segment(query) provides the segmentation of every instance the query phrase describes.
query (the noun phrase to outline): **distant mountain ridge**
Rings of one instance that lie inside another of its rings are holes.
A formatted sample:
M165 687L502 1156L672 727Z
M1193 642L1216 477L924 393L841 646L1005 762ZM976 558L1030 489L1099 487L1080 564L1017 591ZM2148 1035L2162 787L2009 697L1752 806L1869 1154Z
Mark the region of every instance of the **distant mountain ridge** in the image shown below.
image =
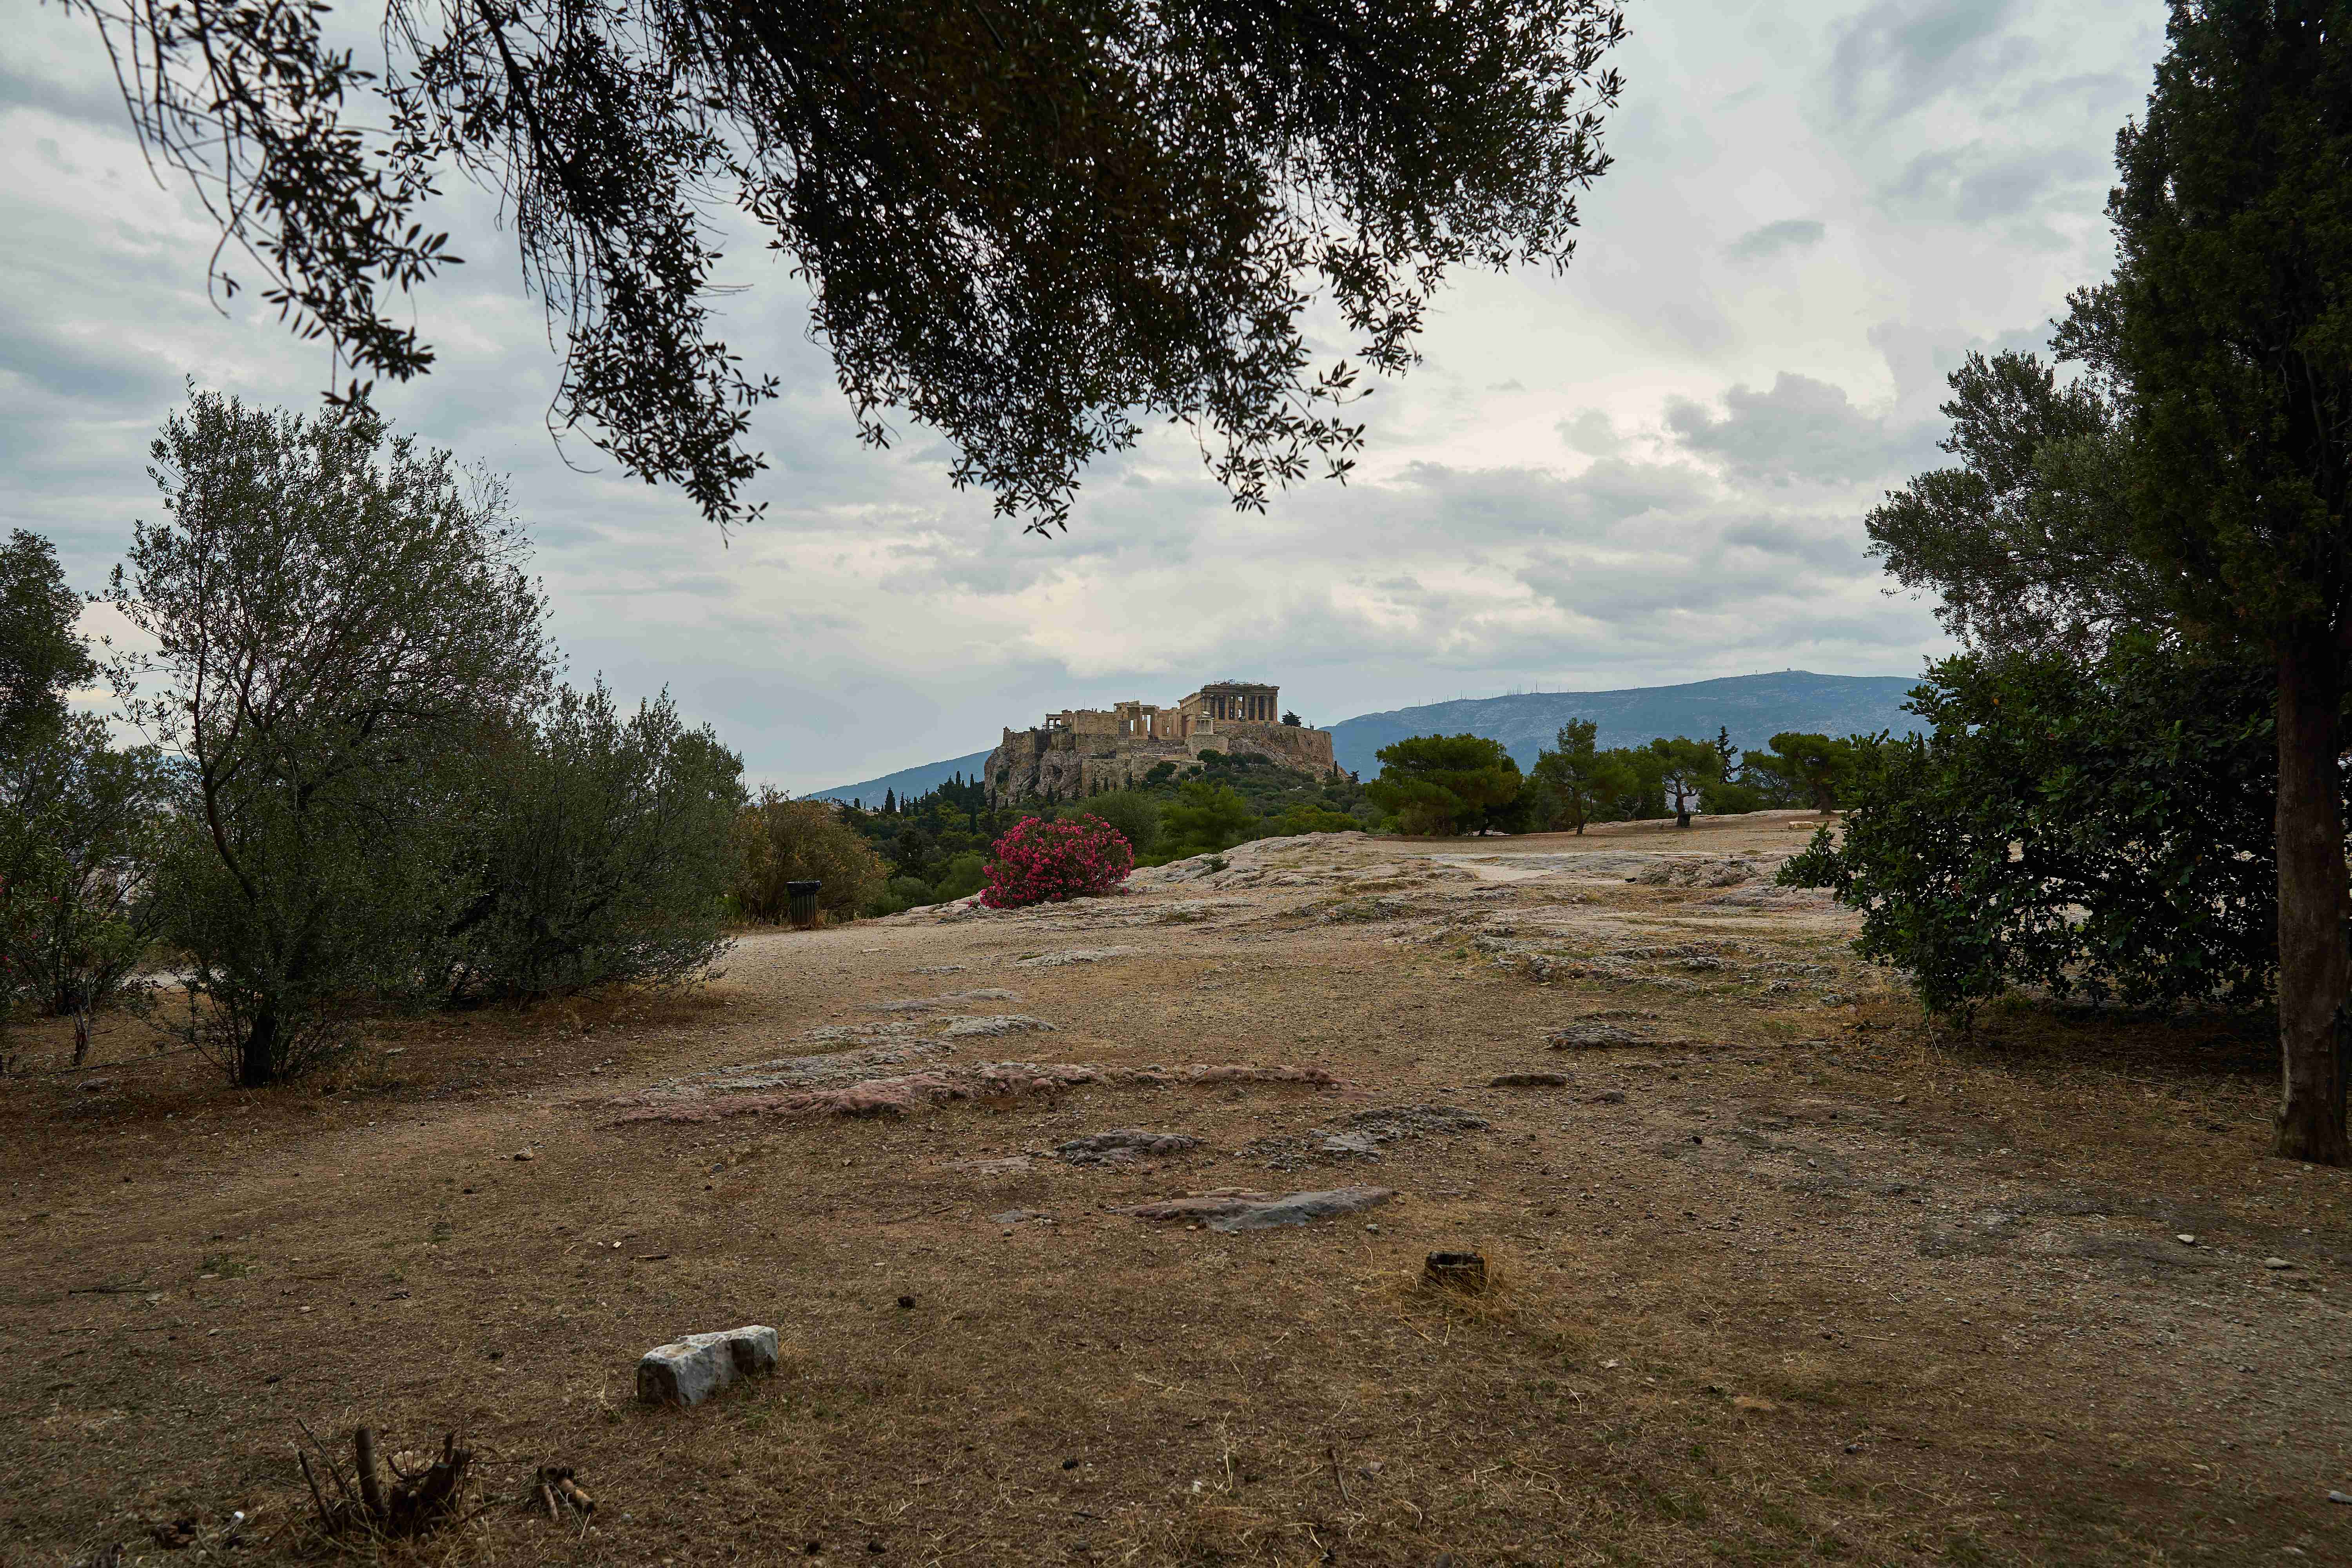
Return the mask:
M1891 731L1899 734L1917 728L1916 718L1901 709L1920 677L1827 675L1790 670L1658 687L1592 692L1535 692L1442 702L1362 715L1329 726L1338 765L1369 779L1379 773L1378 750L1412 735L1471 733L1501 742L1525 770L1569 719L1591 719L1597 724L1597 743L1603 748L1643 743L1654 737L1682 735L1711 741L1721 728L1742 748L1764 748L1773 733L1794 730L1838 736ZM969 779L980 776L988 750L810 794L812 798L860 799L874 808L888 790L902 797L924 795L960 773Z
M811 793L803 798L863 801L867 809L878 808L887 790L900 797L919 796L929 793L960 773L967 779L978 778L992 748L937 763L916 766L858 783Z
M1536 692L1430 704L1351 718L1331 727L1338 764L1368 779L1379 773L1378 750L1413 735L1469 733L1501 742L1523 770L1532 766L1539 750L1552 745L1559 727L1570 719L1590 719L1597 724L1596 744L1603 748L1639 744L1662 735L1713 740L1721 728L1742 748L1764 748L1773 733L1792 731L1843 735L1915 730L1918 721L1900 707L1920 678L1833 676L1790 670L1660 687L1595 692Z

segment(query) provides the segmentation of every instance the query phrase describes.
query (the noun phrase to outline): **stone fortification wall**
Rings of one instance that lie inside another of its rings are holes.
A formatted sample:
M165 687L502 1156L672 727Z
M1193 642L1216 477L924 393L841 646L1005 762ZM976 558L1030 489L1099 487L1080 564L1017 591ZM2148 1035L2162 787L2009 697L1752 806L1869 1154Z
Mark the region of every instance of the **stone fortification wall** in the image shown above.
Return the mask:
M1223 721L1211 731L1182 737L1124 734L1083 722L1019 731L1004 729L1001 745L988 756L982 772L991 805L1008 805L1029 800L1068 803L1105 790L1129 787L1162 762L1174 762L1181 771L1205 751L1256 754L1320 778L1335 768L1330 734L1324 731L1265 721Z

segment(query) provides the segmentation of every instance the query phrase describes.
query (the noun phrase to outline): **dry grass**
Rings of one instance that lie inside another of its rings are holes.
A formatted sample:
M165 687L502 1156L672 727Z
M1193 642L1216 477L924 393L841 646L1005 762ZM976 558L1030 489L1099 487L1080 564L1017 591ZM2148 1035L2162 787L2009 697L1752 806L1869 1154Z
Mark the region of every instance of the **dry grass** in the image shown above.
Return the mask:
M668 1563L814 1561L1125 1563L1860 1562L2137 1563L2340 1557L2352 1513L2323 1500L2352 1470L2344 1376L2345 1177L2263 1157L2270 1067L2258 1024L2002 1008L1969 1037L1940 1037L1838 954L1834 921L1706 906L1702 893L1544 879L1484 889L1448 871L1396 879L1421 917L1339 926L1296 916L1333 887L1196 889L1023 919L753 934L712 993L373 1024L368 1052L331 1082L254 1095L110 1026L91 1069L0 1087L0 1562L61 1564L111 1539L156 1562L143 1523L247 1510L250 1561L305 1552L296 1422L327 1436L365 1419L405 1447L463 1433L495 1499L549 1462L571 1464L602 1506L585 1535L502 1502L458 1532L382 1551L385 1562ZM1129 1065L1237 1060L1325 1066L1351 1089L1082 1089L890 1121L614 1127L611 1099L693 1069L787 1055L805 1027L877 1018L874 1001L1003 985L1060 1033L978 1043L965 1053ZM1507 909L1586 921L1580 941L1734 939L1786 962L1833 965L1848 1006L1705 973L1688 990L1584 982L1542 987L1493 968L1447 921ZM688 1412L631 1403L635 1355L677 1332L773 1322L789 1347L784 1374ZM1382 1208L1307 1228L1238 1234L1144 1226L1105 1208L1218 1184L1300 1189L1371 1180L1399 1191ZM1370 1168L1316 1162L1282 1173L1233 1152L1384 1106L1444 1100L1488 1118L1488 1132L1398 1142ZM1070 1169L1042 1153L1075 1133L1124 1125L1196 1131L1203 1149L1141 1169ZM1541 1045L1563 1018L1621 1008L1693 1045L1570 1055ZM1466 1299L1417 1283L1424 1253L1468 1247L1495 1262L1497 1289ZM1744 839L1599 835L1434 849L1677 850ZM1143 950L1116 963L1015 970L1015 953L1118 942ZM1110 926L1171 897L1226 899L1199 924ZM1482 1089L1497 1071L1566 1069L1568 1089ZM959 1163L1027 1152L1030 1166L977 1174ZM988 1215L1045 1209L1058 1223L999 1226Z

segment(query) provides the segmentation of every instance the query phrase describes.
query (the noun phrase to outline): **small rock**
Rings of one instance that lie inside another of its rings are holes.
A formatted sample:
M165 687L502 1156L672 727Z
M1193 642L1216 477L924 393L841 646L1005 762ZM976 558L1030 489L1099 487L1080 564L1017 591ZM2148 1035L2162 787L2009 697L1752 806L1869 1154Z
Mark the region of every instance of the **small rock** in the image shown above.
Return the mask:
M1540 1087L1555 1088L1567 1086L1571 1080L1565 1075L1554 1072L1516 1072L1497 1075L1489 1079L1488 1088Z
M2185 1246L2193 1247L2197 1245L2198 1238L2195 1235L2188 1233L2180 1233L2176 1236L2176 1240Z
M989 1216L992 1223L1008 1226L1026 1222L1050 1222L1050 1216L1043 1212L1022 1209L1014 1209Z
M1592 1097L1592 1102L1603 1104L1624 1104L1627 1098L1622 1091L1612 1089L1603 1091Z
M695 1334L649 1351L638 1362L635 1394L642 1403L695 1405L734 1382L772 1372L779 1357L776 1329L760 1324L720 1332Z
M518 1162L530 1162L536 1159L535 1152L530 1149L524 1149L514 1153L512 1159Z
M2332 1489L2327 1492L2327 1500L2331 1504L2352 1505L2352 1494Z
M917 1303L914 1296L902 1294L897 1298L897 1306L902 1310L909 1310L915 1307Z
M2278 1257L2269 1257L2263 1259L2263 1267L2267 1269L2277 1270L2292 1269L2297 1266L2288 1260Z

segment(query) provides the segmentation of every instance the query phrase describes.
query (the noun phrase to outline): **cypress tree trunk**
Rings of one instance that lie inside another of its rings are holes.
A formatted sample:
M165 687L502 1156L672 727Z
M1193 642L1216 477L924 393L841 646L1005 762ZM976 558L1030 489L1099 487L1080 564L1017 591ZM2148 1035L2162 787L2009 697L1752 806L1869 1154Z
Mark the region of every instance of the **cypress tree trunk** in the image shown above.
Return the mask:
M2292 637L2283 644L2278 664L2277 736L2279 773L2275 809L2278 880L2279 1020L2284 1068L2282 1102L2276 1118L2274 1152L2282 1157L2336 1166L2352 1163L2346 1129L2347 991L2352 991L2352 953L2347 944L2347 885L2338 767L2342 675L2332 637Z

